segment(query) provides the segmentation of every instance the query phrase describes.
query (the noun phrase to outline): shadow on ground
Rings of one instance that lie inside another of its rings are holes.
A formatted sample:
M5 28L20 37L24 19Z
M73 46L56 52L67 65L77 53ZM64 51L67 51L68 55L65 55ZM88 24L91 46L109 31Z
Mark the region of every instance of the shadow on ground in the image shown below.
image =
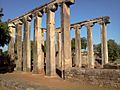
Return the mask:
M9 56L0 56L0 74L4 74L8 72L13 72L14 70L15 65L14 65L12 61L11 62Z

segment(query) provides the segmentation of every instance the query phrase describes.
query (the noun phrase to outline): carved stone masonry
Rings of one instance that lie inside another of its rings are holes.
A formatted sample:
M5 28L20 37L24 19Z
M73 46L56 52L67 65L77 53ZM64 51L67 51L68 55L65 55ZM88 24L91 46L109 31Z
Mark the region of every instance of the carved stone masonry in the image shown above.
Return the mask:
M16 68L17 71L22 71L22 22L23 21L19 20L15 23L16 27L16 41L17 51L17 55Z
M56 76L56 69L55 54L55 37L54 39L55 35L55 21L54 20L55 12L57 9L57 8L54 4L54 6L47 8L47 32L46 45L47 45L46 50L46 75L49 76Z
M108 24L104 21L99 21L101 22L97 22L100 24L101 38L101 44L102 58L102 65L109 63L108 62L108 49L107 42L106 29L106 24Z
M33 56L33 73L37 74L38 73L43 73L44 71L44 59L42 59L42 29L41 31L42 18L43 12L42 11L37 13L36 12L34 19L34 41Z
M32 71L31 70L31 48L30 44L31 46L30 41L30 22L32 18L32 16L27 16L25 17L24 18L24 33L23 46L23 71L28 72Z
M75 66L77 67L81 67L81 44L80 31L81 26L75 26L74 30L75 28Z
M10 36L11 36L8 47L8 53L10 57L10 60L14 60L14 46L15 34L15 25L13 23L9 23L8 28L9 26Z
M86 25L87 29L87 37L88 41L87 39L88 43L87 42L88 46L88 63L89 61L88 67L90 68L94 68L94 62L95 64L94 55L93 49L92 36L92 29L93 23L89 23Z
M68 4L64 3L62 3L61 8L61 23L62 37L62 50L63 56L62 61L63 65L62 63L63 67L62 65L63 69L64 70L65 70L71 67L72 67L71 51L71 46L70 31L70 6Z

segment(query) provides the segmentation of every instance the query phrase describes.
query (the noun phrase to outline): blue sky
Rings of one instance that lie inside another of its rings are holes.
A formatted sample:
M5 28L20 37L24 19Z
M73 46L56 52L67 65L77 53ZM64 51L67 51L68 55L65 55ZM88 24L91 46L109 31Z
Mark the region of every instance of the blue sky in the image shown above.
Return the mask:
M110 21L111 23L107 25L107 37L108 39L112 39L116 40L116 42L120 44L120 11L120 0L75 0L75 4L71 6L71 23L79 22L85 20L99 17L100 16L110 16ZM0 0L0 8L2 8L4 9L3 14L4 12L4 16L2 20L5 21L9 19L12 19L23 14L28 11L45 3L51 1L49 0ZM95 24L93 28L93 44L100 43L100 28L98 24ZM60 8L58 8L57 12L56 10L55 23L56 27L60 26ZM84 26L81 30L81 37L87 37L87 32L85 27ZM43 19L42 27L46 27L46 14L44 14ZM31 39L33 39L33 20L31 23ZM74 37L74 30L71 30L71 37Z

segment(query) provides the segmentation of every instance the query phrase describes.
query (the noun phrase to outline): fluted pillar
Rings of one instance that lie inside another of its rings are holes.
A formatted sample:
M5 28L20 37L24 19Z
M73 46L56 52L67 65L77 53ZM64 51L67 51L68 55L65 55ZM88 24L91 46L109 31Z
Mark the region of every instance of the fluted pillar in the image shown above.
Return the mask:
M57 32L56 35L56 52L57 56L56 65L57 67L61 67L62 63L61 59L62 61L61 57L62 59L61 50L61 33Z
M80 32L80 28L78 27L74 28L76 29L75 32L75 66L77 67L81 67L81 43Z
M42 14L43 13L39 12L35 14L34 21L34 41L33 56L33 73L41 73L39 74L43 73L44 69L44 59L42 59L42 44L41 46L42 42L42 33L41 26L42 18Z
M17 71L22 71L22 22L21 22L17 24L16 25L16 41L17 51L17 55L16 68Z
M55 76L56 74L55 58L55 23L54 19L55 13L55 9L57 9L57 7L55 6L50 6L52 7L48 7L47 10L47 26L46 41L46 75L49 76Z
M102 60L102 65L109 63L108 62L108 52L107 39L106 30L106 26L105 22L101 21L103 22L98 23L100 24L101 38L101 46Z
M27 16L25 17L24 18L24 32L23 45L23 71L28 72L32 71L31 70L31 48L30 44L31 46L30 41L30 25L31 17Z
M89 61L88 66L90 68L94 68L94 62L95 64L94 57L93 47L92 38L92 28L93 24L90 23L86 25L87 29L87 38L88 44L87 42L88 46L88 63Z
M67 69L71 67L72 67L71 51L71 46L70 31L70 5L66 4L67 3L62 3L61 8L61 23L62 37L62 53L63 55L62 60L63 70Z
M8 47L8 53L10 57L11 61L14 60L14 47L15 35L15 25L13 23L9 23L8 27L9 26L10 35L10 39Z

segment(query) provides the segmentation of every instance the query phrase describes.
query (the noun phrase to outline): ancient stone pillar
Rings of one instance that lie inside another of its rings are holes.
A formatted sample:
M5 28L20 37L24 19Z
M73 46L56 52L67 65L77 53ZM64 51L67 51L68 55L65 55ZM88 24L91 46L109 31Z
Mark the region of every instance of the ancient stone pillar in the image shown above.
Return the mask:
M34 41L33 56L33 73L43 73L44 69L44 59L42 59L42 44L41 46L42 42L42 32L41 28L42 14L43 13L39 12L35 14L34 23Z
M67 69L71 67L72 67L71 51L71 46L70 31L70 6L68 4L64 3L62 3L61 8L61 23L62 37L62 50L63 56L62 60L64 61L62 61L63 65L62 63L63 67L63 70Z
M93 24L90 23L86 25L87 29L87 38L88 44L87 42L88 46L88 60L89 64L88 67L90 68L94 68L94 61L95 63L94 58L93 46L92 39L92 28Z
M15 25L13 23L9 23L8 27L9 25L10 37L11 37L9 42L8 49L8 53L10 57L11 61L14 60L14 47L15 35Z
M43 61L43 68L44 66L45 60L44 56L46 56L44 54L45 50L44 46L45 48L44 41L44 30L42 30L41 35L41 43L42 47L41 45L42 51L41 53L42 57L41 57Z
M81 43L80 32L80 28L78 27L74 28L76 29L75 32L75 62L76 66L75 64L76 67L81 67Z
M17 51L17 55L16 68L17 71L22 71L22 22L18 23L16 25L16 41Z
M54 5L52 6L47 8L47 25L46 40L46 75L49 76L55 76L56 74L55 58L55 20L54 22L55 10L58 8Z
M23 71L28 72L32 71L31 70L31 50L30 37L30 25L31 17L30 16L26 16L25 18L24 16L24 32L23 45Z
M61 33L57 32L56 35L56 53L57 57L56 64L57 67L61 67L62 63L61 59L62 61L61 57L62 59L61 52Z
M105 22L100 22L102 23L98 23L100 24L101 38L101 45L102 59L102 65L109 63L108 62L108 50L107 41L106 30L106 26Z

